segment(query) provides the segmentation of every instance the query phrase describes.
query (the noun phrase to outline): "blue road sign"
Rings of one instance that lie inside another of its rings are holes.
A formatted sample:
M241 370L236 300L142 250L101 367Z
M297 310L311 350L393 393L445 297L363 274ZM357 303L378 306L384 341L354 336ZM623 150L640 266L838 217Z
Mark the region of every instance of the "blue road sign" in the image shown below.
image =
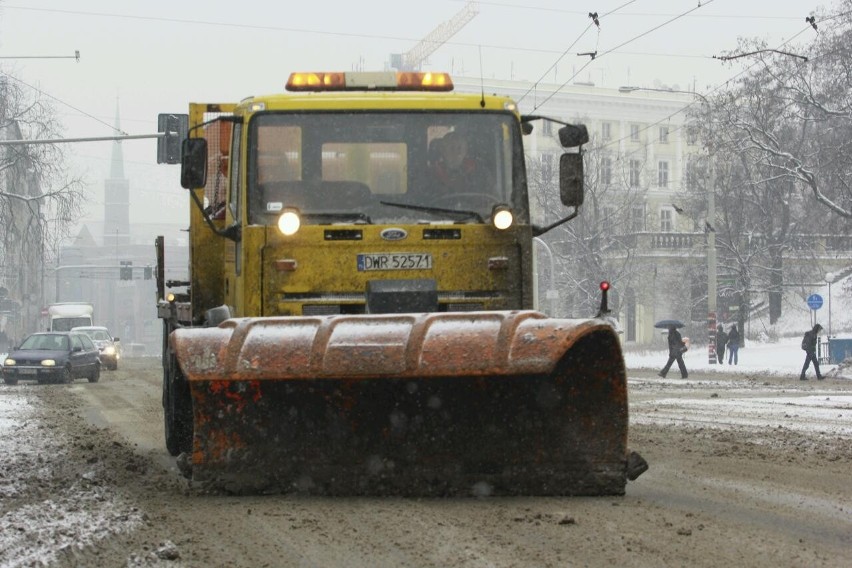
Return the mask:
M810 294L807 299L807 304L811 310L817 310L821 308L823 304L823 299L821 295L817 294Z

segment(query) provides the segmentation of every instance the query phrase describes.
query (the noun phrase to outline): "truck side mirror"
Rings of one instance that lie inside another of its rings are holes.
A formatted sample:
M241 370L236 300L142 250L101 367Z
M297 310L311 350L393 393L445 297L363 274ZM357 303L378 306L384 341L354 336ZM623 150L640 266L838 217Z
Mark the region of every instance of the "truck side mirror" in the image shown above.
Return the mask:
M565 153L560 158L560 195L562 203L568 207L579 207L584 201L584 171L582 154L578 153Z
M188 131L188 114L158 114L158 132L165 134L157 139L157 163L174 164L181 163L181 145L183 140L187 137Z
M207 157L207 140L203 138L187 138L183 140L182 148L181 167L181 184L183 188L190 189L204 187L206 183L208 158Z
M563 148L570 148L580 146L589 142L589 137L587 127L581 123L577 125L566 125L559 129L558 133L560 142Z

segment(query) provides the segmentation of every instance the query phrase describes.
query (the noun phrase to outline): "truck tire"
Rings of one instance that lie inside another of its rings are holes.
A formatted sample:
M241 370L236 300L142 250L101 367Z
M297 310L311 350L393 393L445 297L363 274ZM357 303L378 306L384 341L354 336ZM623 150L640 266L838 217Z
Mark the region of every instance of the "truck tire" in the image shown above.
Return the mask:
M72 371L70 367L64 367L60 381L60 382L64 384L71 384L74 380L74 376Z
M164 368L163 391L164 425L166 447L172 457L191 450L193 433L191 399L188 384L180 372L174 355L170 353L167 356L169 360L168 365Z

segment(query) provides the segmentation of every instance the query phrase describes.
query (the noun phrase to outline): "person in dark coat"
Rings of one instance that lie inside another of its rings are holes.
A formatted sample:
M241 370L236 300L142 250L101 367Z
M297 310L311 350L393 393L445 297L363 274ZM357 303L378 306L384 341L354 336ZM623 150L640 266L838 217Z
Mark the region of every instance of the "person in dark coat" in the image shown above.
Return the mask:
M816 353L816 349L819 333L822 329L821 324L815 324L813 328L805 333L802 340L801 347L806 353L805 361L800 376L800 380L808 380L805 374L811 362L813 363L814 369L818 380L823 380L824 376L820 373L819 362Z
M667 372L676 360L683 379L688 378L688 373L684 362L682 356L687 349L686 345L676 327L670 325L668 333L668 337L669 357L667 362L663 369L657 374L665 379Z
M728 356L728 364L738 365L738 352L740 340L740 334L737 328L736 324L733 324L728 334L727 344Z
M724 330L723 325L719 324L717 329L716 336L716 352L717 360L719 364L724 364L725 354L726 345L728 340L728 334Z

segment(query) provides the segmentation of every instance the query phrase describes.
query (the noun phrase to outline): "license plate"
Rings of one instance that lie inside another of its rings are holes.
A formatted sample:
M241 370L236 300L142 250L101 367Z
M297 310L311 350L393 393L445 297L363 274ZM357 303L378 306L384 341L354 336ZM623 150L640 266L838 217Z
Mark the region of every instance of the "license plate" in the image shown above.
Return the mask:
M18 370L18 374L34 375L38 372L34 369L23 368Z
M427 253L373 253L369 254L357 254L357 271L405 270L419 270L432 268L432 255Z

